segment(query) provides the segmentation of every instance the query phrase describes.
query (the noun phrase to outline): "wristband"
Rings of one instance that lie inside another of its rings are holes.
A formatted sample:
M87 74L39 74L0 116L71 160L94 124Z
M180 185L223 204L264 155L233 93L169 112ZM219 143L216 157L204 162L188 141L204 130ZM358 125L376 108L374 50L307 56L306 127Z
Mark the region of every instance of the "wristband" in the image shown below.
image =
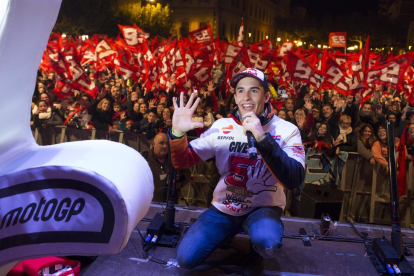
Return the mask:
M171 128L172 133L175 137L180 138L184 136L186 134L184 133L180 135L178 135L175 133L173 128Z

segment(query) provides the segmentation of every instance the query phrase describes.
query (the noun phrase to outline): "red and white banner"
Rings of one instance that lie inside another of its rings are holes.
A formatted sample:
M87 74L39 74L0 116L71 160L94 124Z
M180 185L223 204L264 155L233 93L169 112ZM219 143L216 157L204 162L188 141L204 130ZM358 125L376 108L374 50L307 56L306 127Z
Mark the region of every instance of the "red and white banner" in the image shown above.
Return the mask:
M329 34L329 46L332 47L346 47L347 33L345 32L335 32Z
M136 26L119 26L124 38L119 36L115 39L104 36L93 35L87 40L83 41L69 37L63 39L60 34L52 33L41 61L40 68L46 72L55 71L58 80L55 90L60 98L71 94L71 89L81 89L92 96L96 95L97 89L84 68L86 66L95 72L95 78L108 68L123 76L124 79L132 78L136 81L141 77L141 82L150 88L154 82L158 82L161 89L169 89L174 83L181 92L189 87L202 85L212 79L211 70L212 66L222 62L226 65L226 83L235 74L246 68L251 67L267 72L270 82L292 86L291 81L300 81L311 84L317 88L332 88L345 95L363 92L368 98L367 90L375 89L376 85L385 85L410 94L414 86L414 69L409 65L412 59L411 53L398 56L376 54L369 52L369 38L359 53L351 53L345 54L338 50L303 49L295 47L294 42L285 42L279 47L274 48L270 40L263 40L248 47L240 41L232 44L218 39L214 40L210 26L203 27L190 33L192 40L183 37L179 41L171 39L149 39L149 35ZM331 33L332 43L346 43L346 33Z
M287 58L288 62L287 65L287 69L289 72L290 77L292 81L302 81L310 84L316 87L316 88L320 88L321 85L324 81L326 74L316 69L303 59L298 56L292 52L288 52Z
M322 88L331 88L342 94L347 96L350 92L350 84L351 80L344 69L341 67L327 51L325 48L324 55L322 62L322 71L328 75L321 87Z
M407 70L411 64L413 57L412 53L406 53L391 59L384 62L378 62L372 67L368 70L367 75L367 80L366 80L368 84L374 84L388 86L397 89L398 84L403 84L404 80L404 76Z
M198 44L208 43L212 43L214 39L213 36L213 35L210 24L200 28L194 31L190 32L189 33L189 34L194 42Z

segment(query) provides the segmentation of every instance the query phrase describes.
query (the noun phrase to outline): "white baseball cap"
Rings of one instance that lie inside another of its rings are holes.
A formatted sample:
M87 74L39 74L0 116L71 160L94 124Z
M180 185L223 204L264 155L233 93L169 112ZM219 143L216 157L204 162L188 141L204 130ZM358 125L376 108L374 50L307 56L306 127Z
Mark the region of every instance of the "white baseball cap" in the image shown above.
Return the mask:
M265 90L265 92L269 91L268 81L267 80L263 71L253 68L246 68L246 69L237 74L233 76L230 82L230 86L234 88L236 88L238 82L242 79L246 77L251 77L256 79L264 86Z

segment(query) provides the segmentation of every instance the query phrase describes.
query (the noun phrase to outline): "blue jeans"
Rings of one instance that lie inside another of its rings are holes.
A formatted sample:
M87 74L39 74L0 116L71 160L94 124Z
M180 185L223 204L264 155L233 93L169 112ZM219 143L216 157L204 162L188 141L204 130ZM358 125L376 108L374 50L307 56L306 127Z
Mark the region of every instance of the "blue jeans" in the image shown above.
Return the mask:
M281 220L282 209L278 207L264 207L258 208L246 215L242 216L233 216L225 214L219 211L212 205L208 210L204 212L190 228L183 238L177 250L177 260L180 267L187 268L193 268L203 263L211 254L214 250L232 239L235 235L243 230L250 236L253 249L264 258L271 258L278 249L282 246L283 224Z

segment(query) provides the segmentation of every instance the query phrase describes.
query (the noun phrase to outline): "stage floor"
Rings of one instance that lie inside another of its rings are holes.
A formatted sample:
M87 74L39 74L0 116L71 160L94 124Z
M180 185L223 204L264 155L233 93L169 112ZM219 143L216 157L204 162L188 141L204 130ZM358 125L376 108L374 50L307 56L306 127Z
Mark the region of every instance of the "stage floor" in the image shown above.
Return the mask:
M277 257L269 260L265 260L263 275L379 275L366 253L364 243L358 243L318 240L311 238L315 235L319 235L319 220L283 217L285 229L284 233L287 237L283 239L284 244L282 250L277 253ZM176 248L158 247L149 250L154 256L167 262L171 262L171 265L158 264L149 259L147 254L142 250L141 238L138 232L134 230L126 247L118 255L100 256L90 263L82 261L83 267L80 275L116 276L174 275L239 275L246 258L249 247L248 235L238 234L229 249L218 249L212 254L204 265L192 270L183 269L175 266ZM383 234L390 240L391 229L387 226L360 224L356 224L356 228L361 232L365 232L372 238L380 238ZM349 224L338 222L336 228L328 233L327 237L351 238L358 240L362 240L355 232ZM206 208L194 208L190 209L177 205L176 222L189 223L191 219L197 218ZM414 243L414 233L412 229L403 228L404 243ZM147 219L152 219L156 213L162 211L160 205L153 204L145 217ZM311 246L306 246L298 236L301 228L305 229L310 239ZM148 221L141 221L138 226L143 235L149 223ZM414 257L410 256L406 259L414 267Z

